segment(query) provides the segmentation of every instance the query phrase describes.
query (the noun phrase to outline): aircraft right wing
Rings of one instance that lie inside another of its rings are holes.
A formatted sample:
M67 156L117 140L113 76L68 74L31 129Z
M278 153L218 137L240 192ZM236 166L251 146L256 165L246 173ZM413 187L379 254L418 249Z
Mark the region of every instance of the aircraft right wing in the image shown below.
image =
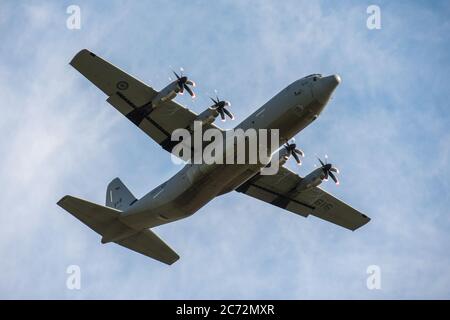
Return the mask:
M369 222L370 218L318 187L314 187L303 191L296 191L295 188L302 178L290 170L284 167L280 167L277 175L262 175L258 174L236 189L236 191L246 194L255 198L305 217L310 214L353 231Z
M163 103L156 108L152 107L151 101L159 92L111 64L90 51L83 49L72 60L70 64L100 89L108 96L107 102L108 102L166 150L171 152L173 148L178 142L171 141L171 135L174 130L180 128L188 128L196 118L197 114L172 100ZM220 129L213 124L205 125L203 129L213 128Z

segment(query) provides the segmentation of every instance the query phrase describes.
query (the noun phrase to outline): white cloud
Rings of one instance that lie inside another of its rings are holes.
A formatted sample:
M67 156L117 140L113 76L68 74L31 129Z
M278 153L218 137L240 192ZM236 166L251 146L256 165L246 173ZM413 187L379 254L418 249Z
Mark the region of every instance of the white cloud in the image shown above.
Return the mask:
M438 81L449 67L421 61L420 73L424 78L434 74L433 95L422 98L424 87L411 70L419 56L400 53L402 46L417 44L409 35L408 18L398 16L393 24L388 18L401 12L402 7L382 6L384 23L381 33L371 33L365 29L365 7L347 4L330 10L322 4L306 2L289 3L218 3L212 8L171 5L165 9L157 3L129 5L126 10L115 4L100 10L94 4L82 2L82 29L76 32L65 29L65 10L54 5L33 4L25 9L5 40L13 49L7 54L1 50L0 95L5 106L0 122L4 155L0 161L0 175L5 187L1 196L4 207L0 220L1 296L7 298L378 298L446 298L450 283L448 249L448 173L442 170L448 159L448 116L435 117L444 86ZM180 253L182 259L170 268L115 245L101 245L97 235L55 205L61 195L72 194L102 203L106 184L117 175L121 175L136 195L142 195L178 169L170 164L168 155L130 124L106 103L104 95L66 64L78 50L85 47L95 51L158 88L165 84L170 65L183 65L199 84L197 102L180 100L199 111L207 105L205 93L217 88L220 94L232 100L234 112L242 119L291 81L311 72L340 72L344 79L334 99L319 120L296 138L309 157L299 173L304 174L312 167L314 153L327 153L343 172L339 189L327 184L326 189L368 213L374 220L354 234L314 218L304 219L236 193L216 199L189 219L158 228L157 232ZM65 287L66 267L71 264L79 264L82 271L82 291L68 291ZM366 267L377 263L382 269L382 291L375 292L366 289ZM448 46L446 38L438 37L432 41L432 48ZM437 11L428 11L424 21L439 19ZM437 32L438 24L425 25L430 32ZM5 12L18 9L7 5Z

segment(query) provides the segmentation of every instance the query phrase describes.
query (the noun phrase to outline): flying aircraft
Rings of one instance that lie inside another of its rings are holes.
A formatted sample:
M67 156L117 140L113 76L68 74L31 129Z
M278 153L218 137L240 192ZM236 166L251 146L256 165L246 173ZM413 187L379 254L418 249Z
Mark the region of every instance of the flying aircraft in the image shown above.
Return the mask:
M262 164L197 164L189 162L176 174L140 199L135 197L119 178L112 180L106 188L106 205L99 205L67 194L56 203L100 235L102 243L115 243L169 265L178 260L180 256L150 229L165 224L190 216L216 197L233 190L304 217L312 215L353 231L369 222L370 218L317 186L330 177L335 183L339 183L337 176L339 172L335 166L320 159L320 166L303 178L283 165L292 156L298 163L303 154L291 139L320 115L341 80L338 75L323 76L318 73L297 80L282 90L242 122L235 128L278 129L281 148L271 161L279 161L280 167L276 174L268 175L261 174ZM179 128L190 128L194 121L201 121L205 130L211 128L222 130L213 123L218 116L223 120L227 117L234 118L229 109L231 103L212 97L214 104L199 115L172 100L178 95L186 92L194 98L195 83L185 75L173 72L176 78L160 92L121 70L85 48L75 55L70 64L108 96L107 101L164 149L171 152L178 142L171 139L172 132Z

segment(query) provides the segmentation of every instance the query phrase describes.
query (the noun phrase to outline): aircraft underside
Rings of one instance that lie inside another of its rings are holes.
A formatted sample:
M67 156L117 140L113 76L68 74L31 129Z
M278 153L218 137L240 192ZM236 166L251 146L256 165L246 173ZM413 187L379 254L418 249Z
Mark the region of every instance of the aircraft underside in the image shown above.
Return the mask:
M216 119L235 119L230 111L231 103L217 98L210 98L214 104L199 114L181 106L173 100L179 94L186 92L194 98L195 83L186 76L175 73L176 79L161 90L157 91L87 50L82 50L71 60L71 65L92 82L108 96L107 101L165 150L188 162L179 172L140 199L136 198L118 177L108 185L105 206L70 196L63 197L57 204L102 236L102 243L113 242L170 265L179 259L178 254L148 228L154 227L188 217L219 195L234 191L250 196L266 203L304 217L312 215L350 230L355 230L369 222L370 218L318 187L321 182L330 179L339 185L337 175L340 171L333 165L319 159L321 165L305 177L301 177L284 166L285 162L291 157L299 164L304 154L290 139L316 119L321 113L340 81L337 75L325 76L314 74L295 81L277 94L236 127L234 131L245 131L252 130L259 133L265 129L270 132L269 147L263 153L268 159L254 163L206 163L196 163L189 154L191 150L190 139L184 139L180 142L173 140L174 133L181 128L190 135L200 123L200 133L204 135L208 130L216 132L218 137L225 137L227 133L213 124ZM252 148L252 139L246 142L244 154L261 151L259 136L256 148ZM185 151L178 154L174 151L186 145ZM210 142L201 144L201 152L208 146ZM229 148L224 147L223 152L225 156ZM271 168L277 169L267 174Z

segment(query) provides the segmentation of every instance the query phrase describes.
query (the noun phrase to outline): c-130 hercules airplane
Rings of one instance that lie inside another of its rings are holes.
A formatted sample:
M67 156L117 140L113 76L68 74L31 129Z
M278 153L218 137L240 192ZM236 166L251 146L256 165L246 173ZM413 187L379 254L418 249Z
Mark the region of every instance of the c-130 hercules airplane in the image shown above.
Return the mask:
M305 217L310 214L351 230L355 230L369 222L370 218L321 189L317 186L329 177L337 183L337 168L319 159L321 166L303 178L282 165L292 155L298 163L302 152L288 141L317 118L341 81L338 75L323 76L319 74L313 74L294 82L277 94L235 128L250 129L279 129L279 144L286 144L272 159L279 162L280 168L275 175L264 175L260 172L264 164L204 164L188 163L174 176L138 200L117 177L107 187L105 207L68 195L57 201L59 205L102 236L102 243L113 242L169 265L180 259L178 254L149 229L190 216L216 197L234 190ZM173 98L185 91L194 97L192 88L196 84L185 76L176 74L176 79L159 92L109 63L90 51L83 49L69 63L108 96L107 101L166 150L171 152L177 142L171 141L171 134L177 129L191 127L194 121L202 121L204 129L213 128L221 130L212 123L219 115L224 120L226 116L233 116L226 108L231 104L213 98L214 105L199 115L175 102Z

